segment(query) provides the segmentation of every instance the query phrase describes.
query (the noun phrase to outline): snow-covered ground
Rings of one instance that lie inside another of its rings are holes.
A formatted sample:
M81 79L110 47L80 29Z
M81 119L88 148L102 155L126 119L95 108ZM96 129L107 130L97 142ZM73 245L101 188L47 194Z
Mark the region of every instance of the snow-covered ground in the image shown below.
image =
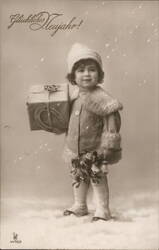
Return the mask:
M16 248L21 249L38 248L43 249L47 248L54 249L60 248L79 249L158 249L159 245L159 228L158 205L158 194L147 194L142 193L128 197L119 197L112 200L111 208L114 219L107 222L103 221L91 222L93 211L93 204L89 204L90 215L78 218L72 215L64 218L62 214L64 208L70 205L68 200L61 199L57 198L53 200L44 200L32 199L27 200L21 199L4 199L2 202L1 212L2 216L1 227L1 248L7 248L11 249ZM13 232L18 234L17 239L17 243L13 241Z

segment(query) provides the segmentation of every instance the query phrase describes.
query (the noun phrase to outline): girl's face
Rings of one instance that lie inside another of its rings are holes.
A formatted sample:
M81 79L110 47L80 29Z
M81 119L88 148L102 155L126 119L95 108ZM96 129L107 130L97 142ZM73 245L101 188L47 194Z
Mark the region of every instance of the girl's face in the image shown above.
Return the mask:
M83 65L81 61L81 63L77 69L75 71L75 81L78 86L81 90L86 90L90 89L98 84L98 69L96 64L97 63L92 60L91 59L86 62L88 63L83 63Z

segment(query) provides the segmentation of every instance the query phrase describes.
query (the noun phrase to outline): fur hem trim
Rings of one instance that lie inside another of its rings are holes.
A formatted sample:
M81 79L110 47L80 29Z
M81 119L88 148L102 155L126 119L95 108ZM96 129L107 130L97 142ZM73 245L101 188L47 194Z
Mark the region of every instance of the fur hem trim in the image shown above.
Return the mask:
M104 116L123 109L123 105L116 99L115 99L101 88L101 87L98 86L88 94L88 98L86 98L85 104L85 108L89 111L90 111L98 115Z
M69 165L69 169L73 168L72 167L72 159L73 159L78 156L78 155L71 150L69 149L67 145L66 144L64 150L63 155L63 159L65 163ZM120 149L116 150L112 150L112 152L111 156L108 160L107 166L115 164L119 162L122 158L122 150ZM102 154L103 151L104 153L105 147L101 147L95 151L97 151L97 153ZM102 168L102 172L105 173L106 173L105 169Z
M122 149L118 150L114 150L116 151L112 150L111 154L107 160L108 165L112 165L118 163L122 158ZM102 154L103 152L104 154L105 148L100 148L98 151L98 153Z

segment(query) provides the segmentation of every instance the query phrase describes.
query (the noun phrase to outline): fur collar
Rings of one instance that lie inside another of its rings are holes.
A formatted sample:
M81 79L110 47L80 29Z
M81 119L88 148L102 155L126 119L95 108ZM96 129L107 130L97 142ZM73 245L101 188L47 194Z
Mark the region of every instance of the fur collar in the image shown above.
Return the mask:
M69 91L69 100L72 101L73 101L78 98L79 94L79 89L77 85L68 84L70 85L68 85Z
M97 87L87 94L84 105L87 110L94 113L98 115L105 116L122 109L123 107L121 103L116 99L115 99L108 93L103 89L101 87L97 86Z
M84 107L89 111L94 113L98 115L104 116L123 109L123 105L116 99L114 98L107 92L102 88L98 86L96 88L87 93L85 99L84 103ZM79 97L79 88L76 86L69 85L69 96L71 101L75 100L76 99Z

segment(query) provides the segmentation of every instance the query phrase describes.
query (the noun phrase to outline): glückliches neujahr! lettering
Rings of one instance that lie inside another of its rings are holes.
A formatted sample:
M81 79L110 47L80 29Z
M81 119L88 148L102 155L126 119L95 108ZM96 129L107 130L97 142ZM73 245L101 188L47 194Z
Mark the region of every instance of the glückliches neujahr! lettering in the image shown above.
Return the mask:
M10 22L8 26L8 29L12 28L16 25L23 24L28 24L30 30L35 31L43 30L50 31L52 37L59 31L71 31L80 28L84 21L82 21L84 20L74 16L68 19L68 21L64 21L62 20L64 16L63 14L59 13L50 13L46 11L42 11L36 14L30 14L27 16L26 16L23 14L18 14L20 13L10 15Z

